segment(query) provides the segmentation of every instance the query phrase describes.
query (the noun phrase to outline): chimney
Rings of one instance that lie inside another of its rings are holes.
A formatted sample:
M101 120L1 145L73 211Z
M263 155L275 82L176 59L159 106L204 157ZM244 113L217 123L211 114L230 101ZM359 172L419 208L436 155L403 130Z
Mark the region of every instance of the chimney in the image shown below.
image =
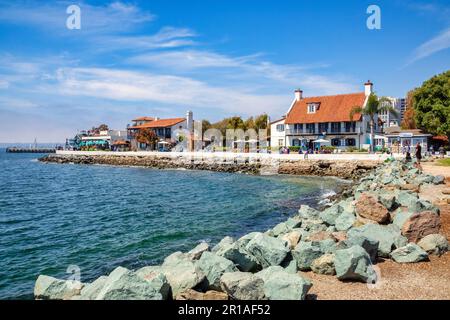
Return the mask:
M193 116L193 112L191 111L187 111L186 118L186 124L187 128L192 135L194 129Z
M372 87L373 89L373 83L369 80L364 84L365 88L365 95L368 96L373 92Z
M295 100L298 101L302 99L303 97L303 91L300 89L296 89L295 92Z

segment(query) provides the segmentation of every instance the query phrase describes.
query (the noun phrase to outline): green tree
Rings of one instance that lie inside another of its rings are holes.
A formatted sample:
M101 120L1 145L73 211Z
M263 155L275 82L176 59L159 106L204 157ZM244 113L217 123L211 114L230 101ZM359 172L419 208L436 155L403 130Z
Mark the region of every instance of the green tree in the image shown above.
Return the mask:
M155 150L155 146L158 141L158 137L154 131L154 130L147 128L143 128L145 129L140 129L136 136L136 140L140 143L144 143L151 147L152 150Z
M374 147L375 133L375 118L379 113L384 111L392 113L394 116L398 116L398 113L392 105L390 100L384 97L379 98L373 93L369 96L366 107L358 106L354 106L350 112L350 121L354 121L354 116L357 114L361 114L369 117L369 121L371 140L371 147L370 145L371 153L375 151Z
M244 130L252 129L256 129L255 127L255 123L253 117L249 117L246 121L245 119L244 126Z
M212 124L207 120L202 120L202 134L206 133L204 132L206 131L211 128L212 128Z
M227 129L245 129L245 125L244 122L240 116L235 116L230 118L229 117L228 122L226 128Z
M450 70L438 75L437 75L426 81L422 85L414 91L413 100L414 105L415 119L418 127L434 135L445 135L450 138Z
M257 116L254 121L255 123L255 129L259 130L260 129L267 129L268 121L268 116L267 114L263 114L258 116Z

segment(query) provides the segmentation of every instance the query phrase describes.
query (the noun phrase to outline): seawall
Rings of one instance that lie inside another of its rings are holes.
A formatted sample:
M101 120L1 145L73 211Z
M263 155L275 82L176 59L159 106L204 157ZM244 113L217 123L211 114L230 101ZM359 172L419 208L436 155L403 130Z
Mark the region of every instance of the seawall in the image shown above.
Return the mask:
M303 155L254 154L234 153L171 153L137 152L58 152L55 154L47 155L39 160L43 162L56 163L90 164L134 166L162 169L178 169L207 170L221 172L256 174L281 174L327 176L334 176L346 179L356 179L366 172L373 169L385 159L379 155L310 155L308 159L303 159Z

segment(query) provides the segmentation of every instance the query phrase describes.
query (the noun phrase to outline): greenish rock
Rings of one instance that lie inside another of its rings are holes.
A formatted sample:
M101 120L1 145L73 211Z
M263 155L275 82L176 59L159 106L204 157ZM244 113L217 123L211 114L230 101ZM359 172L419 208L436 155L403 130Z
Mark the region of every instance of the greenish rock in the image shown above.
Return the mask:
M289 218L285 223L289 231L294 230L292 229L299 228L301 225L301 219L299 219L295 217L291 218Z
M301 229L307 232L325 231L328 227L320 218L313 218L309 219L303 219ZM306 237L307 235L302 233L302 237Z
M37 279L35 283L34 291L34 295L35 299L42 300L68 300L75 296L80 295L81 291L84 286L81 282L73 280L63 280L57 279L53 277L44 275L40 275Z
M421 174L423 175L420 175L415 178L415 182L419 185L424 184L433 183L434 179L434 176L426 174Z
M333 239L323 239L325 240L318 241L321 252L326 253L333 253L335 252L337 248L337 244L335 240Z
M217 244L211 249L211 252L215 253L221 250L223 247L228 246L234 243L235 241L232 237L226 236Z
M289 230L289 229L285 222L284 222L277 224L271 231L271 235L275 237L277 237L280 235L287 233Z
M379 243L378 252L378 256L387 258L392 250L394 245L395 239L401 235L398 227L391 225L387 225L368 224L361 226L352 228L346 233L349 238L356 236L362 236L369 239L377 240Z
M283 267L285 271L292 274L296 274L298 270L297 263L297 261L291 257L292 258L287 261L285 260L282 264L281 266Z
M119 267L113 270L106 280L96 299L97 300L162 300L167 298L170 291L170 287L165 276L161 273L156 272L149 274L144 278L139 276L135 273L123 267Z
M346 212L344 212L340 215L339 215L335 221L335 228L339 231L346 231L351 228L356 220L356 216L352 213Z
M264 268L281 264L286 257L289 252L288 243L285 241L278 238L271 237L263 234L258 234L245 246L245 250L251 255L255 258L259 265L260 265Z
M312 261L321 256L323 253L318 242L310 242L300 241L299 243L291 253L292 253L293 258L297 261L297 265L299 270L304 271L310 270L311 265Z
M418 243L419 246L425 251L429 254L432 254L440 256L441 255L448 251L449 247L449 245L448 241L445 236L444 236L440 234L430 234L421 239Z
M309 205L301 205L299 210L298 211L298 216L303 219L317 218L318 217L320 212L317 210L308 206Z
M227 272L231 272L238 271L233 262L229 260L210 252L205 251L202 255L198 261L197 266L202 270L206 277L208 281L208 288L214 290L221 290L220 283L220 279L223 274Z
M397 226L400 230L401 229L406 221L411 217L413 213L409 211L404 211L403 208L398 208L401 210L396 210L393 220L393 224Z
M336 227L334 226L331 226L327 227L325 231L329 233L332 233L337 231Z
M394 238L394 246L396 249L405 246L409 242L408 239L409 238L404 237L406 236L400 235Z
M421 247L414 243L408 243L406 246L399 248L395 250L391 253L391 258L395 261L399 263L413 263L423 261L428 259L428 255Z
M440 214L440 212L439 208L434 205L430 202L422 199L419 199L419 200L416 207L418 210L419 211L431 211L437 214Z
M335 275L335 268L334 263L335 255L331 253L327 253L314 260L311 265L311 269L314 273L328 275Z
M309 290L312 286L310 281L297 274L292 274L285 271L282 267L276 266L272 266L255 274L255 276L263 280L264 282L264 291L265 297L269 300L304 300Z
M353 235L351 234L347 240L349 245L347 246L350 247L356 245L361 247L366 250L372 262L375 263L377 260L379 241L375 239L364 237L366 236L360 235Z
M209 250L209 244L205 242L201 242L201 243L187 253L188 257L193 260L199 260L203 253Z
M264 300L266 299L264 291L264 281L260 278L251 273L238 271L238 272L229 273L225 273L220 279L221 287L222 291L228 294L229 297L233 300Z
M338 204L333 205L333 206L326 209L319 214L320 219L324 221L327 225L334 225L336 224L336 220L343 212L343 207Z
M223 247L215 253L218 255L233 262L240 271L247 272L251 272L255 271L260 268L260 266L255 258L246 252L245 248L241 248L238 243L233 243Z
M95 300L98 295L105 284L108 277L106 276L101 276L91 283L85 285L81 291L81 295L79 299L80 300Z
M389 210L390 210L394 207L396 202L395 203L396 198L394 194L385 192L381 192L377 195L379 196L378 198L381 203L382 204Z
M445 182L445 177L442 175L437 175L439 176L435 176L432 182L437 185L440 184L444 184Z
M245 235L238 239L237 242L240 247L246 247L249 242L255 237L262 234L261 232L252 232L250 233Z
M172 289L172 293L173 297L182 292L188 289L192 289L204 285L206 279L205 275L199 267L192 261L181 257L182 258L176 259L173 258L169 259L166 258L161 268L161 271L166 277Z
M409 211L415 212L417 208L418 204L418 198L417 194L409 191L399 190L397 193L396 198L396 202L397 206L401 206L406 207L410 210Z
M347 249L337 250L335 253L334 266L335 264L336 275L339 280L347 280L360 281L364 282L376 280L376 274L372 266L371 262L370 257L364 248L355 245Z

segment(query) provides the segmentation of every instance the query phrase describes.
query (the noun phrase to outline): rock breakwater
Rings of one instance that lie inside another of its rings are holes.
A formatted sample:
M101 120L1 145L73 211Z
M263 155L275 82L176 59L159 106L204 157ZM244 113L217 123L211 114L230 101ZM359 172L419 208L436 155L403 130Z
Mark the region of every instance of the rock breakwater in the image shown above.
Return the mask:
M255 158L251 156L243 157L231 157L197 158L182 155L175 157L156 155L137 156L125 155L92 155L52 154L39 159L40 161L50 163L60 163L113 165L126 166L136 166L153 168L158 169L181 169L204 170L221 172L255 174L286 174L299 175L332 176L348 179L357 179L367 172L373 169L380 163L376 161L360 160L295 160L272 158Z

